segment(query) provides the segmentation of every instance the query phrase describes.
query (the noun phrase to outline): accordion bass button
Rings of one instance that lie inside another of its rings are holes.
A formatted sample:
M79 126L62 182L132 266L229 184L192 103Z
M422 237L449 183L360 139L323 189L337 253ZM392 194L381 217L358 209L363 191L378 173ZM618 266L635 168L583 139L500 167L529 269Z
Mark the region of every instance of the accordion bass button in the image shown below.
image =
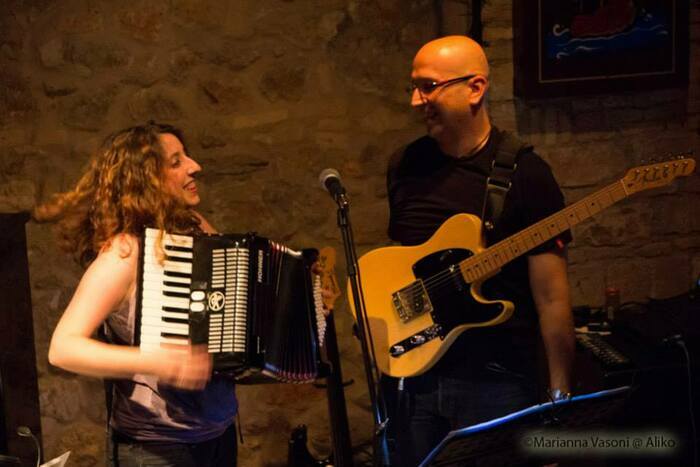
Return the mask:
M203 312L205 307L204 308L204 303L200 302L194 302L190 304L190 311L197 312Z
M191 294L191 299L194 301L203 301L205 298L205 292L203 291L193 291Z

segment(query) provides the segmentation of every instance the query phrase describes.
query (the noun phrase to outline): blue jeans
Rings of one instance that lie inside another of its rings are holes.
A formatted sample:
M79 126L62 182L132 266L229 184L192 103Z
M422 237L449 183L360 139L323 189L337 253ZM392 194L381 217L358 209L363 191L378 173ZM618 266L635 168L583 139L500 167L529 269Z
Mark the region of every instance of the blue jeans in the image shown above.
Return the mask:
M405 378L403 392L399 395L398 412L394 419L396 438L396 453L394 464L398 467L413 467L419 465L446 435L450 431L493 419L537 403L536 382L534 378L486 369L466 375L442 374L438 372L431 372L412 378Z
M180 443L140 442L128 439L113 432L108 434L106 451L107 463L108 467L235 467L237 460L237 442L235 424L233 424L219 437L211 440L198 443Z

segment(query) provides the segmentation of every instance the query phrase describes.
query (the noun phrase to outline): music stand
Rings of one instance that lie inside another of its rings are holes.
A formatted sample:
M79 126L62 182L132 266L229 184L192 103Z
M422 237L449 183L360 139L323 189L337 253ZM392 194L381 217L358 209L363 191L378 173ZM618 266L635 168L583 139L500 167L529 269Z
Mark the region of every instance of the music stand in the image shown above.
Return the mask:
M502 467L520 465L529 460L529 455L520 448L522 432L546 427L567 428L576 428L585 427L606 422L623 403L630 386L616 388L572 397L571 399L535 405L489 421L451 431L423 461L419 467L467 466L474 467L498 465Z

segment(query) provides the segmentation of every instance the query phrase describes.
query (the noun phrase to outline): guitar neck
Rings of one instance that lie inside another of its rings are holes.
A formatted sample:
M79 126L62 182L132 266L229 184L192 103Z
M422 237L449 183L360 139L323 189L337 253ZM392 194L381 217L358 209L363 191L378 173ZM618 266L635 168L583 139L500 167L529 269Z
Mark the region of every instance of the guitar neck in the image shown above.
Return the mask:
M504 265L585 220L593 216L608 207L629 196L622 179L543 219L521 231L491 246L479 254L462 261L459 265L462 274L466 281L470 283L480 280L496 272Z

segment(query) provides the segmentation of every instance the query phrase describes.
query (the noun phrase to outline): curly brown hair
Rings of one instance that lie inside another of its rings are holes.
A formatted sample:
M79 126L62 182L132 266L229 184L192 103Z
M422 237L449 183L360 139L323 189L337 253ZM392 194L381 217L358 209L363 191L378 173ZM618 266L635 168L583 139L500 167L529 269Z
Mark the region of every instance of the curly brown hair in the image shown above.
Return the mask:
M115 235L123 233L140 235L146 226L174 233L189 233L198 229L199 222L193 211L181 201L164 190L164 154L159 138L160 134L173 134L185 145L182 131L169 125L150 122L145 125L136 126L119 131L107 137L91 159L87 170L71 190L54 195L52 200L36 207L32 217L39 222L56 222L59 244L65 251L73 253L80 264L85 267L96 257L98 253Z

